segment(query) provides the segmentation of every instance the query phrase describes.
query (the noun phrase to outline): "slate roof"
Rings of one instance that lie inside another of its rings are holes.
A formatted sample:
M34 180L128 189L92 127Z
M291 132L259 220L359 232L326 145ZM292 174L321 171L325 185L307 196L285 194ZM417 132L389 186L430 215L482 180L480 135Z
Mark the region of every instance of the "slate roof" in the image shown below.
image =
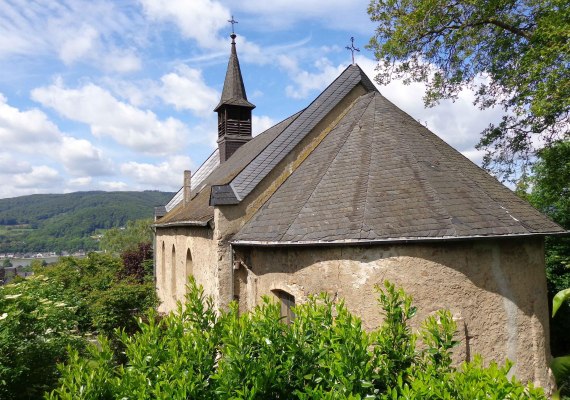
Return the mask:
M192 177L192 201L186 206L178 201L168 213L158 221L157 226L184 225L206 225L213 218L214 206L237 204L247 196L288 153L357 85L362 84L369 92L358 99L325 138L234 237L233 243L247 245L286 245L383 242L556 234L565 231L382 96L358 66L351 65L305 109L283 121L242 146L225 162L220 165L216 151Z
M239 61L237 56L235 39L235 35L232 34L231 52L226 73L221 99L219 103L214 110L217 112L222 105L237 105L247 107L252 109L256 107L247 100L246 92L242 77Z
M280 134L284 131L287 126L301 114L297 113L260 134L242 146L225 162L220 164L213 161L211 156L192 177L191 192L191 202L185 206L181 200L175 205L173 209L157 222L156 226L189 225L206 226L213 217L214 207L210 206L210 193L213 185L224 185L228 183L266 147ZM205 166L211 172L198 185L194 187L194 178ZM218 154L217 150L212 154Z
M377 90L369 79L357 65L351 65L306 108L302 111L300 116L294 121L269 145L229 183L228 187L217 188L212 193L212 205L235 204L244 199L279 162L284 159L298 143L359 83L372 92Z
M220 163L219 150L217 147L215 150L201 166L192 174L191 181L191 190L197 193L204 187L206 179ZM170 212L172 210L183 201L184 187L181 187L177 193L173 197L164 207L166 212Z
M550 220L397 107L377 92L371 92L361 97L337 125L242 229L234 237L233 244L283 245L292 244L390 242L397 241L550 234L565 232L562 228ZM289 130L297 124L289 125ZM249 172L249 166L243 170Z

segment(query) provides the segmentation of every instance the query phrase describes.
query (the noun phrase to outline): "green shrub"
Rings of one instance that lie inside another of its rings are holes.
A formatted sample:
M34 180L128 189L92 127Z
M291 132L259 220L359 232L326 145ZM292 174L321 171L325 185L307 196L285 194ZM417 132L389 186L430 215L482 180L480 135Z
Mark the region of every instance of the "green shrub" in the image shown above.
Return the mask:
M123 329L125 335L135 332L138 328L137 318L156 305L156 296L153 284L144 279L142 284L134 277L122 275L123 263L119 257L92 253L83 259L69 257L63 258L55 265L48 267L38 265L34 267L35 276L15 279L11 285L0 286L0 399L38 399L44 392L55 389L60 375L56 365L66 360L69 354L78 359L83 354L88 339L97 331L110 335L117 328ZM121 359L121 346L118 340L112 340L113 363Z
M68 345L79 350L86 345L85 340L79 335L78 328L79 322L76 312L78 304L74 296L68 296L61 283L56 280L40 275L36 275L16 283L0 287L0 399L38 399L44 391L54 388L59 375L56 366L58 362L62 362L66 359Z
M479 358L456 369L451 364L451 350L456 344L453 337L455 325L449 312L442 311L425 320L418 338L410 330L406 323L415 313L410 297L389 283L380 293L380 305L384 313L384 323L378 331L367 333L362 328L360 320L349 312L342 301L334 302L326 295L318 296L295 308L296 319L289 325L282 322L279 307L267 300L247 314L239 315L235 303L226 312L215 313L211 301L195 283L191 281L185 306L179 305L178 311L160 319L153 313L149 314L147 323L139 319L140 331L132 335L118 331L127 363L119 365L108 341L100 338L100 347L91 346L89 357L82 357L74 350L69 362L60 367L62 375L59 388L47 395L45 399L276 399L450 399L454 398L473 399L546 399L541 390L525 386L506 376L511 365L483 367ZM416 338L423 342L422 350L416 349Z

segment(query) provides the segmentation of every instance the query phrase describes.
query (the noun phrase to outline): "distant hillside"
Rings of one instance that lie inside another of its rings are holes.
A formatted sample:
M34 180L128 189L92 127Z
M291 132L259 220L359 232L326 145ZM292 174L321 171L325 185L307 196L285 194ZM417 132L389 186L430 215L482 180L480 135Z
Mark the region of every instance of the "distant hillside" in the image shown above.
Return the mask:
M97 249L97 242L91 236L100 230L123 226L130 220L151 218L153 214L153 207L166 204L175 193L153 191L133 192L114 192L92 191L63 194L45 194L25 196L0 200L0 253L13 252L71 251L80 249L89 250Z

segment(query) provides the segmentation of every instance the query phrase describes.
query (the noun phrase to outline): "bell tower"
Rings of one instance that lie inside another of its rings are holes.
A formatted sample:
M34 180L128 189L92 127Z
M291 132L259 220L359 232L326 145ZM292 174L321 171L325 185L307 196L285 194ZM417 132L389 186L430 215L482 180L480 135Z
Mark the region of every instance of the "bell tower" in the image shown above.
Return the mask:
M246 99L247 98L236 50L236 36L233 32L230 36L232 40L231 45L231 52L227 68L221 99L214 111L218 113L218 144L220 159L220 163L224 162L242 145L252 139L252 127L251 118L252 110L256 107Z

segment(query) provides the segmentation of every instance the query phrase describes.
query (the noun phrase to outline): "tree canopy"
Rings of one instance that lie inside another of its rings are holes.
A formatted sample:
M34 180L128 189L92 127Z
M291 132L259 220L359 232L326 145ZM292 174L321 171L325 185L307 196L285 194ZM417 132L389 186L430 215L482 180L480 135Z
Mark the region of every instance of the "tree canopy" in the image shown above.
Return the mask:
M567 0L474 0L462 1L440 0L371 0L368 11L372 20L378 23L375 33L369 44L379 62L377 80L382 85L396 78L403 78L405 82L422 82L426 83L425 103L430 107L442 99L455 99L460 91L467 87L473 89L476 95L475 103L482 108L500 106L506 111L501 122L484 129L478 148L485 150L484 166L490 168L503 178L511 178L519 167L531 161L536 149L552 141L570 138L570 8Z

